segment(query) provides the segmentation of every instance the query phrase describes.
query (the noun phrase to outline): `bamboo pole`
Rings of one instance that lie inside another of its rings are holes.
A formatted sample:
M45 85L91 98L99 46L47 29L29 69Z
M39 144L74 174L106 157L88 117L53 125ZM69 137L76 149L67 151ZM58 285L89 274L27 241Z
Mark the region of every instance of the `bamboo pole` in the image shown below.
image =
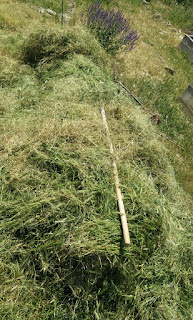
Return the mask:
M121 221L122 228L124 240L126 245L130 245L130 237L128 227L125 210L122 196L118 174L117 166L116 161L115 155L112 143L110 137L110 133L109 131L107 122L104 108L102 106L101 111L101 113L105 127L108 139L109 140L110 150L113 162L113 170L115 181L116 192L119 209Z

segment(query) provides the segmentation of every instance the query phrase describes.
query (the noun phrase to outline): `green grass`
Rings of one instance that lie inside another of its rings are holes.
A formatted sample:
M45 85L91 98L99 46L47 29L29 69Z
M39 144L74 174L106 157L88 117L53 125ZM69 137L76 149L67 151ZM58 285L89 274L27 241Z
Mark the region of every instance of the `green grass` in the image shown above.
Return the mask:
M159 2L158 6L156 3L152 5L155 5L156 11L159 11L164 17L166 19L170 22L176 27L181 28L193 28L193 23L192 25L193 17L193 7L191 1L187 0L182 3L184 1L179 1L179 3L174 3L176 2L165 0L167 1L160 1L164 4L161 7Z
M148 46L143 38L142 43L133 55L120 54L113 58L106 54L97 41L75 18L63 28L56 22L31 11L28 6L17 2L17 10L25 9L31 16L32 24L18 24L16 15L11 24L6 22L0 32L1 43L0 58L1 73L0 80L0 120L1 124L0 155L0 210L1 214L0 227L0 319L20 320L29 319L85 319L151 320L155 319L190 320L192 315L192 272L191 268L192 212L191 185L186 184L191 175L192 155L192 126L182 112L176 98L192 77L186 58L171 47L160 43L161 53L173 69L181 65L182 71L176 71L175 78L163 73L160 64L155 71L145 64L152 77L141 75L140 53ZM109 127L116 154L121 185L131 238L131 247L124 247L117 205L109 146L100 112L101 105L105 107ZM113 82L113 70L115 66L120 72L120 80L130 87L152 112L159 112L162 122L158 127L149 119L149 115L136 104L129 95ZM188 172L185 181L178 170L181 163ZM74 17L78 17L83 7L78 1ZM154 51L148 50L153 61L158 61ZM131 12L136 12L136 4L130 2ZM165 140L165 135L176 142ZM7 22L7 13L2 9L4 16ZM143 12L144 17L148 16L149 12ZM140 19L141 12L140 5L138 14ZM152 28L146 33L151 35Z
M30 4L28 3L33 4L39 7L44 7L42 8L48 9L48 8L55 11L57 13L61 13L62 11L62 0L41 0L41 2L38 0L29 0L31 1L25 0L19 0L20 2ZM63 3L64 9L64 13L67 10L68 6L68 1L66 0Z

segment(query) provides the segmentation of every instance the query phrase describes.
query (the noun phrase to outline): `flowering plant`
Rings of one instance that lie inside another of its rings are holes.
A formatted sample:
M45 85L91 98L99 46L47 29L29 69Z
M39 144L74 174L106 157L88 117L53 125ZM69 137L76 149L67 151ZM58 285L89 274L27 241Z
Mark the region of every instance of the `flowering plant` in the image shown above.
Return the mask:
M139 36L136 31L131 29L131 24L129 19L124 17L123 12L119 10L115 11L114 9L110 10L109 9L105 10L103 9L100 1L97 1L90 6L89 5L88 11L86 17L86 23L88 28L93 32L107 52L112 53L117 52L122 46L126 49L130 50L134 49L137 43Z

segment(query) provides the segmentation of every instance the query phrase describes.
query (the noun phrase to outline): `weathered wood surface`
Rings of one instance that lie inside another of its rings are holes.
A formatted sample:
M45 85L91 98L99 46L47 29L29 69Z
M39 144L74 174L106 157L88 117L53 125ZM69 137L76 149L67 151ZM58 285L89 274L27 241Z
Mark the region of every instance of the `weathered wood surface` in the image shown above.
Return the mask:
M193 36L189 35L186 34L182 40L178 47L179 49L184 51L188 56L189 59L192 64L193 62Z
M183 104L185 113L191 118L192 121L193 119L193 80L191 83L183 94L180 98L180 100Z

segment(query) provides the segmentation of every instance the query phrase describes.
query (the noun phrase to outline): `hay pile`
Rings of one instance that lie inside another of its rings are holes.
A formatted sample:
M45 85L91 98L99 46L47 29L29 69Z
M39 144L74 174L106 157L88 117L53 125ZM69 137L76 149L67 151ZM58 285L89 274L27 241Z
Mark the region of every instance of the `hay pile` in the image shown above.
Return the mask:
M0 314L2 319L138 319L188 319L191 313L191 298L192 291L190 262L191 256L190 244L191 226L189 199L187 194L180 188L170 159L171 155L155 127L148 118L112 80L110 65L111 61L95 40L82 29L78 31L74 27L68 31L56 33L54 28L47 31L38 31L27 39L23 38L20 52L17 59L8 55L7 59L14 62L5 67L1 79L2 87L1 94L2 126L0 151L1 209L0 238L1 273ZM101 103L105 105L110 130L118 159L119 172L132 243L128 249L124 247L120 225L107 138L100 114ZM3 66L5 57L1 55Z

